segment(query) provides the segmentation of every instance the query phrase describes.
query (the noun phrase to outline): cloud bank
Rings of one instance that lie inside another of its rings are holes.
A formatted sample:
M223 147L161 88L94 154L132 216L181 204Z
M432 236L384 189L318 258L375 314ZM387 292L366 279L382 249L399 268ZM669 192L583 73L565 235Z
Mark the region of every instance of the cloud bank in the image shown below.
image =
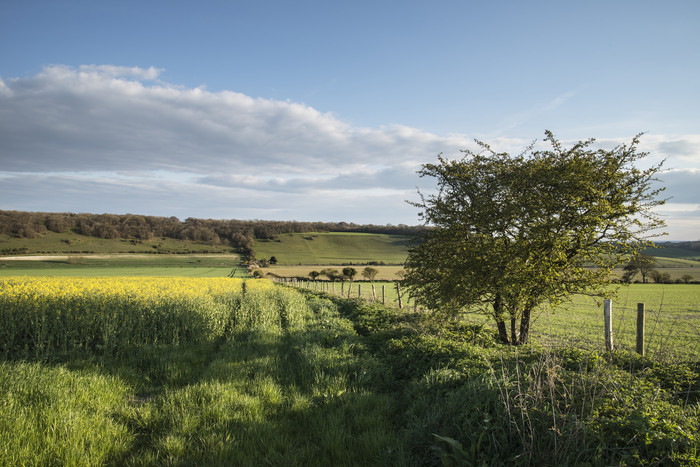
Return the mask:
M203 88L186 88L161 81L162 69L92 65L74 67L48 66L34 76L0 79L0 209L52 211L137 213L181 217L249 218L344 221L367 223L418 223L416 210L403 201L417 198L415 187L425 182L415 174L421 163L434 161L438 153L457 158L461 149L474 146L472 138L464 135L439 136L419 129L393 125L376 128L356 127L329 113L323 113L302 103L256 98L232 91L211 92ZM664 175L665 182L680 189L668 191L676 203L697 203L700 170L700 135L644 136L644 149L670 159L675 169ZM530 141L502 138L486 141L499 151L519 153ZM626 140L599 141L603 146L630 142Z

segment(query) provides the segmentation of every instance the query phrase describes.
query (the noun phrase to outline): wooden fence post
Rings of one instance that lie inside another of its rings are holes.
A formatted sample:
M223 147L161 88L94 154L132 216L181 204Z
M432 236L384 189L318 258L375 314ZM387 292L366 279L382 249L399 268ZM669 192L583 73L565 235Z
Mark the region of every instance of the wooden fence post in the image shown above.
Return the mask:
M612 321L612 300L608 299L604 299L604 312L605 334L605 346L606 350L610 351L614 350L613 338Z
M361 284L358 283L358 298L361 298Z
M639 355L644 356L645 354L645 303L637 303L637 324L636 347L636 351Z
M395 282L396 290L397 290L398 300L399 309L402 309L402 299L401 295L400 286L399 282Z
M382 304L385 305L385 284L383 284L382 287Z

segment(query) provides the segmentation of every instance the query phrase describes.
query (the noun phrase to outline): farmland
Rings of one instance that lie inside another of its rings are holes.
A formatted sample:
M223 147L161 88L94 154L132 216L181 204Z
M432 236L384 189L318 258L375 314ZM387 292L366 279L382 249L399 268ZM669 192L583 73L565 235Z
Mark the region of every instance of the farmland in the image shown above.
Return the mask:
M277 286L268 281L219 278L24 278L0 279L3 328L0 397L0 464L141 465L263 465L433 465L443 462L491 464L546 464L697 463L699 369L696 357L684 353L662 363L622 350L609 354L577 345L539 343L517 349L496 345L494 333L483 325L445 320L429 315Z
M54 251L50 258L0 260L0 333L0 465L436 465L440 464L529 465L698 464L700 430L700 284L634 284L620 289L613 302L616 351L603 352L601 306L583 295L552 310L541 309L535 317L531 344L514 348L498 344L489 319L473 313L461 320L413 309L412 302L399 311L393 282L375 282L377 293L385 284L387 307L372 302L370 282L360 283L364 301L339 295L341 284L309 284L307 289L278 286L267 280L240 279L244 272L239 257L230 252L162 254L114 250L82 254ZM376 262L382 279L392 281L402 266L394 263L406 249L397 238L378 239L362 253L368 234L314 234L313 241L297 235L256 243L256 257L292 258L263 270L283 276L307 276L310 271L351 263ZM647 358L633 353L636 302L647 305ZM693 271L697 261L676 250L675 257L659 258L656 266L678 278L680 270ZM356 298L359 282L354 282L351 295ZM225 278L236 267L238 278Z
M186 254L89 254L77 255L66 255L19 256L0 258L0 276L47 276L60 277L65 276L82 277L147 276L170 277L174 276L197 277L225 277L231 274L241 277L247 274L244 266L240 266L240 256L231 254L190 255Z
M348 263L359 263L376 262L397 265L403 264L410 241L408 236L355 233L332 233L283 234L267 240L256 240L254 246L257 258L267 258L275 256L279 265L328 265Z

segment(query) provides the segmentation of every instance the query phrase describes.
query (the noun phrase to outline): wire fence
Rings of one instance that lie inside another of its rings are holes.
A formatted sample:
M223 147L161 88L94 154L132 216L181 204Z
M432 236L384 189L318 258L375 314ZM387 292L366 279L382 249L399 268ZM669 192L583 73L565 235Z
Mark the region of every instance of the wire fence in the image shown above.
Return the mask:
M648 285L640 284L621 289L612 300L612 333L615 349L635 351L637 343L638 303L645 303L645 330L644 335L645 353L648 357L661 360L700 359L700 284L658 284ZM542 307L534 313L531 326L531 337L539 342L605 349L605 327L602 300L577 294L569 301L554 307ZM290 278L275 278L278 282L315 291L353 298L358 297L393 307L416 308L414 300L396 286L397 282L378 282L361 281L349 282L313 281ZM474 313L466 315L469 322L483 323L496 328L491 318L482 314Z

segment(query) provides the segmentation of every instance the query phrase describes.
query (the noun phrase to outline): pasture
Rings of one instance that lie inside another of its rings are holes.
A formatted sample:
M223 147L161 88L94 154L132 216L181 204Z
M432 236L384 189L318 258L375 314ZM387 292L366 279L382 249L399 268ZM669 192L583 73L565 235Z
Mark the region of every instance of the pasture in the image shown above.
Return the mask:
M362 264L370 262L383 263L390 265L400 265L404 263L411 238L400 235L371 234L361 233L332 233L302 233L277 235L274 239L266 240L256 240L254 244L257 259L268 259L273 256L277 259L279 265L333 265L353 263Z
M679 355L700 358L700 284L631 284L626 286L611 287L608 297L613 300L613 328L616 346L628 350L635 349L637 309L637 303L644 303L646 310L646 344L648 355L661 359L673 359ZM602 299L583 295L576 295L554 307L542 306L534 313L531 334L535 340L560 345L578 345L593 349L603 349L604 328ZM359 297L370 302L382 302L389 307L398 307L398 293L393 281L376 281L374 297L370 281L356 281L352 284L330 283L326 281L300 283L301 287L317 292L321 292L336 296ZM466 322L496 329L491 318L476 310L463 316ZM414 303L410 296L404 292L401 305L408 309L413 309Z

